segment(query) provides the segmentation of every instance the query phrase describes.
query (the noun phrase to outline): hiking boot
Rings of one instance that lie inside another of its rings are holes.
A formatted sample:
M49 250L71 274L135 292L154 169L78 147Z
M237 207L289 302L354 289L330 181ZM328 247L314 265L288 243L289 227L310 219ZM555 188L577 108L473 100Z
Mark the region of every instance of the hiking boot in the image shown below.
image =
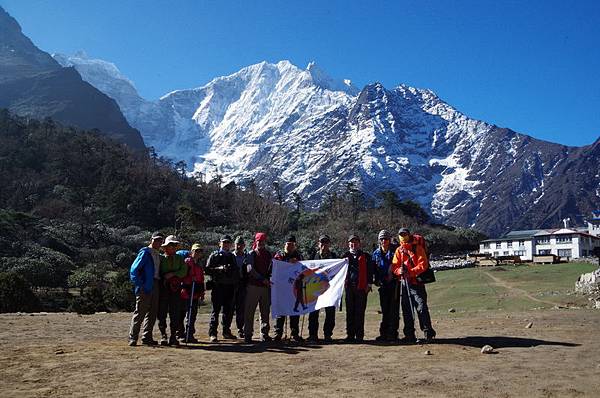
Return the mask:
M217 336L215 335L211 335L209 338L210 343L217 343L218 341Z
M223 333L223 337L224 339L235 340L237 339L237 336L233 335L230 331Z
M172 336L169 340L169 346L179 346L180 344L178 339L174 336Z
M162 336L164 337L161 337L159 344L162 346L168 346L169 344L169 342L166 336Z
M147 339L143 339L142 342L143 345L152 346L157 346L159 343L155 340L151 339L145 340Z
M273 341L273 340L270 336L266 335L262 335L264 336L261 336L261 342L268 343ZM251 337L250 338L251 340Z
M276 334L273 340L273 341L277 342L281 342L282 340L282 335L280 334Z
M238 329L238 337L242 339L246 336L244 336L244 331L240 329L239 331Z
M252 338L251 336L248 336L244 337L244 343L247 344L252 344L253 342Z
M333 341L333 340L332 336L325 336L324 338L324 342L328 343L332 343Z
M356 339L355 338L351 336L347 336L344 340L345 343L355 343L356 341Z
M383 342L388 341L387 337L383 335L380 335L375 338L376 343L377 342Z
M132 347L137 346L137 341L135 340L129 340L128 343L128 345Z
M187 343L199 343L199 339L198 341L194 336L190 336L189 338L184 341Z
M308 342L314 343L318 343L319 341L318 337L314 335L309 335L307 339L305 340Z
M294 342L300 343L304 342L304 338L302 337L298 334L295 334L291 335L291 340L296 341Z
M436 332L432 330L427 330L429 331L425 331L425 341L430 343L431 342L435 339L436 333Z

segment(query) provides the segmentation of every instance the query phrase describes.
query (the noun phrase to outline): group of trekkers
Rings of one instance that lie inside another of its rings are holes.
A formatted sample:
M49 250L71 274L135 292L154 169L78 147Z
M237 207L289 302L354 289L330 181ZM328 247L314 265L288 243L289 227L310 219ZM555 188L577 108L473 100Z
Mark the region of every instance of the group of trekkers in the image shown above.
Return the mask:
M150 244L140 250L130 269L130 277L135 287L136 303L129 334L129 346L136 346L141 331L141 343L145 345L164 345L177 346L182 342L197 343L195 325L199 302L204 299L205 290L211 290L212 308L208 331L210 343L218 342L218 325L221 317L221 333L224 340L243 339L245 343L253 343L255 310L259 307L260 342L282 341L286 327L286 316L276 317L273 338L269 334L270 330L271 278L273 259L292 263L304 260L294 236L287 237L284 248L273 255L266 248L267 234L257 233L249 251L241 236L233 240L228 234L221 237L218 249L209 255L204 266L201 262L203 256L201 244L194 243L189 250L180 250L181 244L174 235L165 236L157 231L152 235ZM432 326L428 308L426 288L420 276L430 271L427 251L422 237L412 233L406 228L400 228L397 241L388 230L379 231L377 248L371 255L362 249L360 236L353 234L347 238L348 250L340 257L331 250L331 239L326 235L319 236L318 249L312 259L348 259L348 269L345 284L346 330L345 343L362 342L364 338L364 327L367 298L373 284L378 287L382 317L376 341L397 342L409 344L418 342L415 332L415 311L426 342L434 340L436 333ZM331 343L335 326L336 307L324 307L323 340ZM307 342L318 343L319 309L309 314ZM300 328L300 315L289 316L290 339L299 343L304 341ZM160 334L160 341L153 340L153 328L157 317ZM403 338L399 337L400 311L403 319ZM235 316L236 335L231 331ZM211 277L205 282L205 274ZM167 315L170 323L167 331Z

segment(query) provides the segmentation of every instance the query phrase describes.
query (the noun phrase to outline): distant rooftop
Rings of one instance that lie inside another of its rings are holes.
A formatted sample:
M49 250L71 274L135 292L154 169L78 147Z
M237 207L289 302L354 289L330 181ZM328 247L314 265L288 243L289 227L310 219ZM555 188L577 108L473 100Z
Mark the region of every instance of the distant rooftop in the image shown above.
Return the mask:
M531 237L540 232L544 230L535 229L537 230L525 230L511 231L506 234L503 238L514 238L512 239L518 238L522 238Z

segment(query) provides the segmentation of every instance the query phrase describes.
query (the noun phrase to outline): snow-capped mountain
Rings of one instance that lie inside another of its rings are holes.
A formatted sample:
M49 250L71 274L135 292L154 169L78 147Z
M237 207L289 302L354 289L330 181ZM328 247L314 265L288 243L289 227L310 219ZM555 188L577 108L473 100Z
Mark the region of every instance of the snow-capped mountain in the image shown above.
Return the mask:
M189 168L210 175L218 172L227 180L243 183L253 180L260 188L269 189L276 180L286 194L299 193L309 205L318 205L325 194L342 191L350 181L368 196L374 197L383 190L394 190L402 199L413 199L428 209L435 218L450 224L475 227L489 233L500 233L513 226L535 227L556 223L560 216L570 215L574 220L600 205L600 174L599 143L579 149L541 141L467 117L429 91L401 85L390 90L375 82L359 90L347 81L332 79L313 62L304 70L284 61L273 64L264 62L247 67L232 75L217 78L200 88L174 91L151 103L141 99L131 84L112 64L83 57L69 57L67 61L76 68L86 80L117 100L129 122L141 132L147 145L154 146L159 154L187 162ZM563 166L567 161L577 162L587 152L594 154L584 188L576 184L567 185L561 192L577 189L598 193L587 195L575 192L573 201L555 210L547 195L560 170L567 173Z

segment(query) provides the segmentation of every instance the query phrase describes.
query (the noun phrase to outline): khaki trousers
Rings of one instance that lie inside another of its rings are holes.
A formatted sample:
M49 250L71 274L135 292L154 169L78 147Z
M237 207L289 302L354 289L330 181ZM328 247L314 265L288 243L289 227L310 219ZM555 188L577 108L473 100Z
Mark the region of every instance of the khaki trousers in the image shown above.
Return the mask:
M261 336L268 336L270 328L269 324L270 310L270 288L266 286L256 286L248 283L246 294L244 329L244 336L247 338L251 338L253 334L254 322L254 315L258 304L260 312Z
M142 341L148 341L152 340L152 331L157 318L159 299L159 290L158 281L155 281L155 284L150 294L145 294L142 289L136 297L136 306L132 318L129 335L129 339L136 342L143 322L143 330Z

